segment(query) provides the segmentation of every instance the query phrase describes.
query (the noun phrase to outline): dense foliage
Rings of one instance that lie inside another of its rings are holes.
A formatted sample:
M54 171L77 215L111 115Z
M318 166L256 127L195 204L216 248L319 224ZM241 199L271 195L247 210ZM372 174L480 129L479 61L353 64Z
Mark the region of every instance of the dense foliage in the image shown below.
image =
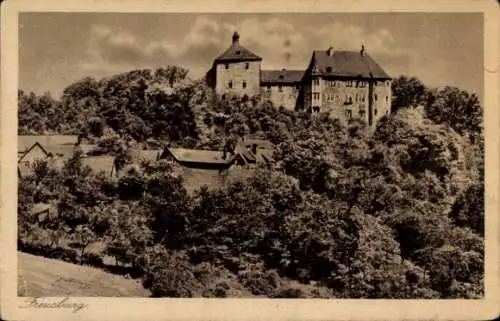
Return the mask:
M222 149L232 137L247 134L268 139L277 144L274 164L256 169L215 189L202 188L193 195L187 193L173 163L163 161L126 167L126 174L118 180L99 175L84 167L79 152L59 171L44 162L37 163L33 174L21 179L19 185L19 241L21 249L76 262L104 266L104 257L113 257L124 272L140 277L153 296L206 297L262 296L273 297L377 298L477 298L483 296L484 255L484 151L481 107L476 97L456 88L428 89L418 79L402 77L393 83L395 114L380 122L373 133L367 131L364 123L355 121L345 125L324 115L315 116L276 108L253 97L216 101L202 83L186 81L187 72L180 68L170 67L154 71L136 71L99 81L88 78L67 88L61 101L20 93L20 130L24 133L78 133L96 140L110 151L119 139L143 142L166 141L201 148ZM30 207L39 202L52 204L55 210L42 219L31 214ZM104 244L104 250L92 253L92 244ZM84 113L93 117L80 117Z

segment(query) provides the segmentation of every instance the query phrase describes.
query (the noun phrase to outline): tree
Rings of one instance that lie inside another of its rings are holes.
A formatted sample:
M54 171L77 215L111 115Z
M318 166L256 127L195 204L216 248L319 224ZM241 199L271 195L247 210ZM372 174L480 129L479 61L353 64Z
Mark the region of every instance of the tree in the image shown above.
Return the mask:
M484 237L484 217L485 213L484 206L484 186L481 184L477 184L472 186L462 194L461 194L453 205L449 216L454 220L455 224L462 227L468 227L480 235Z
M480 104L479 98L475 94L471 94L465 91L455 87L449 87L447 86L437 92L434 103L426 105L426 111L429 118L439 124L446 124L462 135L470 135L474 137L482 134L483 126L483 110Z
M426 101L427 88L425 86L420 80L414 77L400 76L392 81L392 101L391 106L392 112L397 112L401 108L408 108L415 107L419 105L424 104Z

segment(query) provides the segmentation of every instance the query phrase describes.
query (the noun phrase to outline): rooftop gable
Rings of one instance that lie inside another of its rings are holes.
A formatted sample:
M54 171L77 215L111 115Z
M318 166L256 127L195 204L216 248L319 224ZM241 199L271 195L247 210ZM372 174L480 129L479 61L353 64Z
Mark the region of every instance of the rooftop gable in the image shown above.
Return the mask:
M310 69L309 71L316 75L346 77L357 77L373 79L392 79L367 52L327 50L324 51L314 51L313 54Z

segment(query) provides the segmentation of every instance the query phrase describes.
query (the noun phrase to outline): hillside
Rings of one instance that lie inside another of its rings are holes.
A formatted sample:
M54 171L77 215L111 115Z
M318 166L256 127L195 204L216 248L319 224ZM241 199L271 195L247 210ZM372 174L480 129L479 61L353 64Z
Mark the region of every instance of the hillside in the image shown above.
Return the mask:
M97 269L68 263L57 260L49 259L19 252L18 257L19 272L18 291L19 296L93 296L116 297L149 297L149 292L143 288L139 282L135 280L130 280L120 276L107 273Z

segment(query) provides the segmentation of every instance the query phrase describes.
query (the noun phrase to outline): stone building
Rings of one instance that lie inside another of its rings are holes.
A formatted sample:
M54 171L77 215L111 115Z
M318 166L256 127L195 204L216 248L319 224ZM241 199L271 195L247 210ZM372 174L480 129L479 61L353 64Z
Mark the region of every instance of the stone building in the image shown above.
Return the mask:
M251 96L260 95L262 99L271 101L275 107L282 107L293 110L303 110L312 113L328 113L333 117L344 121L356 118L363 119L368 125L375 125L378 119L391 113L391 87L392 79L372 57L368 54L363 45L360 51L352 51L336 50L331 47L326 50L313 51L309 64L305 70L261 70L262 59L248 49L242 46L239 41L240 36L236 31L232 38L232 44L225 52L214 60L212 67L207 74L207 82L223 100L230 95Z
M232 44L227 50L214 60L213 65L208 74L207 80L218 95L224 96L228 94L234 94L252 96L259 94L260 90L260 75L262 58L253 53L239 43L239 35L235 32L232 38Z

